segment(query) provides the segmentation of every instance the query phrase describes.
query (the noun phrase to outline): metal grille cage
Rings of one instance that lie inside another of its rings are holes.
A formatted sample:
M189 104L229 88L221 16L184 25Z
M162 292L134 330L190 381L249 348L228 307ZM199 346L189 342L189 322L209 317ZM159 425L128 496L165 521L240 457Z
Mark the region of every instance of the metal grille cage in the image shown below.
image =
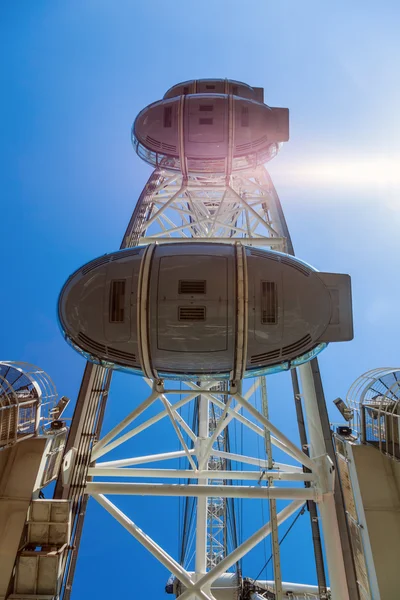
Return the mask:
M0 361L0 448L11 445L23 439L35 436L45 431L52 421L52 411L55 407L58 398L55 386L50 377L41 369L29 363Z
M379 448L381 452L388 454L394 458L400 460L399 434L400 430L400 368L380 368L369 371L356 380L349 390L347 397L347 403L354 410L353 430L357 432L362 443L369 443Z

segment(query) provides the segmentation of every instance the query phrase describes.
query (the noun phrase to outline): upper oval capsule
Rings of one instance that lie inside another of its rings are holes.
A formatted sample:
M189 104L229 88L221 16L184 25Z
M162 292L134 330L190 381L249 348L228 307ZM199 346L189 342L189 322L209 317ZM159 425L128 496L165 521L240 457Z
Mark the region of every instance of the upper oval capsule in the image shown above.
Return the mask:
M276 155L282 142L289 139L288 108L272 108L254 100L223 94L201 94L197 93L163 100L153 103L140 112L135 121L132 132L134 146L140 157L151 164L174 170L183 170L181 162L184 158L187 171L193 173L226 173L228 159L231 155L231 170L236 171L255 167L268 161Z

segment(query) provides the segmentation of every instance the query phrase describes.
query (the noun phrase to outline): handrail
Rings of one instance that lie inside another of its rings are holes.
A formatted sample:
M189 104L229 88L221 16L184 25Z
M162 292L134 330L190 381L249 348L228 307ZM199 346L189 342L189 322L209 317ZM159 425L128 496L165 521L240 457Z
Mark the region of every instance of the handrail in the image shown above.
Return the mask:
M352 384L347 395L347 404L353 411L352 429L361 443L374 445L383 453L390 456L394 459L400 460L400 368L378 368L365 373Z

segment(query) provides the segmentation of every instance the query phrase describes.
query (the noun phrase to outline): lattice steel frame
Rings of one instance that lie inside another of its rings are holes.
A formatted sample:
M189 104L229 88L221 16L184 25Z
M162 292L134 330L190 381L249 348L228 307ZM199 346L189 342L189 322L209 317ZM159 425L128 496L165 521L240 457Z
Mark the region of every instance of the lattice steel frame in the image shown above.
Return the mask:
M310 436L310 458L288 439L250 402L251 396L242 395L240 381L230 383L230 388L225 394L227 400L224 404L209 390L212 383L199 386L189 382L184 383L186 394L183 400L173 403L172 398L178 392L161 381L149 382L153 392L122 422L93 446L93 438L82 452L74 488L86 480L86 493L91 495L182 582L187 589L179 598L183 600L193 595L200 598L212 598L211 583L309 499L318 502L326 543L326 554L334 599L348 599L347 587L333 495L333 475L332 464L326 453L311 367L308 363L299 368ZM266 247L285 252L287 248L283 218L274 188L266 170L261 167L254 171L231 176L227 182L224 178L190 176L184 179L180 174L155 170L144 188L124 237L122 248L140 244L208 240ZM178 495L192 495L197 497L196 573L189 573L144 533L105 496L116 492L125 494ZM211 497L228 497L278 499L291 499L292 503L275 516L271 510L272 522L264 526L228 555L220 556L217 563L207 572L207 555L211 546L207 542L207 500ZM89 462L96 460L127 439L165 416L170 420L182 445L182 451L147 457L129 457L123 461L108 461L89 468ZM227 457L214 447L218 437L233 417L264 439L267 431L271 441L299 463L297 467L274 464L271 470L271 458L260 465L258 458L240 456L229 453ZM259 467L241 473L219 470L219 478L262 482L266 474L271 485L213 485L208 462L217 458L246 463ZM107 392L106 371L100 367L88 366L91 380L98 371L105 384L97 391L89 381L82 393L81 410L97 406L97 417L92 419L91 431L99 421L99 393L103 407ZM197 436L177 412L178 407L200 395L200 425ZM185 455L190 465L190 469L136 469L136 465L171 458ZM161 401L163 408L157 416L121 435L123 429L156 400ZM148 476L152 483L101 482L96 479L105 475L110 478ZM218 405L221 415L213 433L209 432L209 402ZM199 482L188 485L156 483L159 478L189 478ZM284 478L303 483L307 481L310 487L279 487L277 483ZM194 441L194 450L188 448L183 438L182 430ZM244 408L251 414L253 421L242 414ZM70 443L80 437L77 430ZM68 485L60 493L68 496ZM310 471L304 474L303 465Z

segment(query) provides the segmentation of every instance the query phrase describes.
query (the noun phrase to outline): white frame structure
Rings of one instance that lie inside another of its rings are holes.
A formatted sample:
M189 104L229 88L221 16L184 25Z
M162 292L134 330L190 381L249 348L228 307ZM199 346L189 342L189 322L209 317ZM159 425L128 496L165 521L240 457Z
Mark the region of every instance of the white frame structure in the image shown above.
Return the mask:
M317 502L324 534L326 559L330 580L331 594L321 596L310 586L295 583L297 598L332 598L336 600L349 600L347 584L333 493L334 479L333 465L326 452L320 417L317 405L317 394L311 368L309 363L298 367L309 435L309 455L290 440L269 420L265 378L261 377L244 393L241 381L231 381L227 387L215 390L216 380L202 383L184 382L180 391L167 382L146 380L152 392L125 418L94 445L91 456L92 465L87 471L86 493L94 498L138 541L180 581L182 589L180 600L194 598L213 599L212 586L235 563L268 535L272 535L274 564L274 592L277 600L283 599L287 585L281 580L278 535L278 527L308 500ZM283 252L287 251L284 220L273 184L265 167L259 167L253 171L230 175L228 179L212 176L189 176L157 169L151 176L142 193L129 224L122 247L131 247L138 244L213 241L219 243L233 243L270 248ZM108 498L114 494L161 496L197 497L196 548L195 572L189 572L150 538ZM219 528L211 530L208 512L211 498L218 498L222 503L228 498L263 498L269 501L271 520L230 553L221 544L217 533L227 525L222 520ZM181 444L181 450L159 454L104 461L105 455L142 431L151 427L162 419L169 419ZM245 428L265 441L267 456L266 461L216 449L216 442L233 419L239 421ZM199 397L199 425L197 435L178 412L179 408ZM162 469L162 461L186 457L191 468ZM296 465L275 463L272 456L272 445L284 452ZM137 426L136 419L157 402L161 406L159 412ZM228 458L232 464L245 463L249 468L239 471L224 470L223 466ZM259 387L263 403L262 413L255 408L252 396ZM106 369L94 365L91 378L105 377ZM210 405L218 408L218 416L210 430ZM291 500L289 504L277 514L276 500ZM243 485L223 485L227 480L241 480ZM188 448L183 433L193 441L193 448ZM218 559L213 558L210 548L219 549ZM95 392L89 386L85 392L88 398ZM137 483L136 478L147 478L149 483ZM194 482L189 484L176 483L184 478ZM293 482L293 486L279 486L280 482ZM151 468L153 462L161 463L161 467ZM178 393L182 395L178 402L174 399ZM255 592L254 599L263 597Z

